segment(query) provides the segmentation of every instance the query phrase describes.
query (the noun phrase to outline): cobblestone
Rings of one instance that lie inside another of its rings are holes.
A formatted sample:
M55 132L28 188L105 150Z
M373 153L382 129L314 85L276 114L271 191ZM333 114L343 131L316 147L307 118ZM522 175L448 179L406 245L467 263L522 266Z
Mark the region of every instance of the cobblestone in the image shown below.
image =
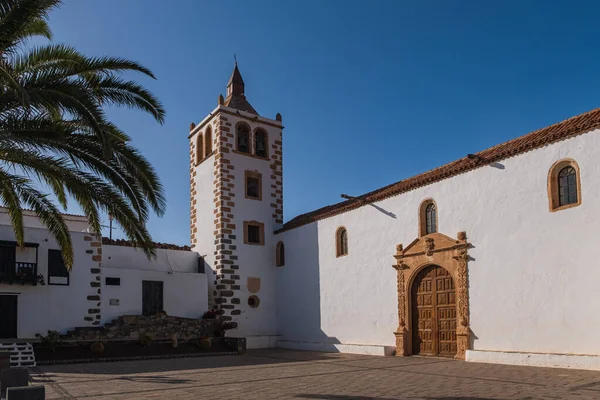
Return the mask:
M376 357L344 354L320 353L272 349L251 351L246 356L156 360L37 367L32 374L34 384L46 384L47 399L103 399L107 400L174 399L322 399L345 400L353 399L460 400L510 399L528 400L537 399L600 399L600 372L473 363L437 358L413 357Z

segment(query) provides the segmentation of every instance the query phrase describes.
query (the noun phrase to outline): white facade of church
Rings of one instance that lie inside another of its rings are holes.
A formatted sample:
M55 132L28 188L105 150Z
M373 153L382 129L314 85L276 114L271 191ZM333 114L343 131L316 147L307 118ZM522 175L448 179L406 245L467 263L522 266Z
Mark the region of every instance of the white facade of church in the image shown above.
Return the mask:
M246 337L249 348L276 347L382 355L409 356L415 354L451 357L473 361L594 369L600 370L600 344L594 335L600 328L600 262L595 252L595 230L600 221L600 109L589 112L370 193L283 222L283 126L280 114L273 119L260 116L245 97L243 80L236 65L225 96L204 120L190 126L190 239L193 251L159 250L159 258L150 262L136 249L104 244L87 230L85 218L72 216L69 222L76 250L76 261L67 286L53 285L63 278L50 276L49 251L58 248L50 235L31 214L27 219L26 240L31 247L3 252L11 261L36 263L37 273L44 276L46 286L0 282L0 307L19 311L12 331L0 328L0 334L29 338L48 329L66 331L75 327L101 325L121 315L144 313L144 282L162 282L163 308L170 315L199 318L209 308L217 310L223 319L236 321L239 327L227 334ZM16 247L7 214L0 213L0 247Z

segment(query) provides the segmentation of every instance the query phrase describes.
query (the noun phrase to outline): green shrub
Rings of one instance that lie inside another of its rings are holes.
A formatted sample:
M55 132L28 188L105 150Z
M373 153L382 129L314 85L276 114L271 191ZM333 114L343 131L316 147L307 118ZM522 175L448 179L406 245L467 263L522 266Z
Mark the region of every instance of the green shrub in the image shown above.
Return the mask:
M61 348L62 342L61 337L58 331L54 331L48 330L46 337L40 334L36 334L36 338L40 339L42 345L47 348L52 352L55 352L60 346Z
M99 342L95 342L91 344L90 348L91 352L97 355L104 353L105 348L103 343Z

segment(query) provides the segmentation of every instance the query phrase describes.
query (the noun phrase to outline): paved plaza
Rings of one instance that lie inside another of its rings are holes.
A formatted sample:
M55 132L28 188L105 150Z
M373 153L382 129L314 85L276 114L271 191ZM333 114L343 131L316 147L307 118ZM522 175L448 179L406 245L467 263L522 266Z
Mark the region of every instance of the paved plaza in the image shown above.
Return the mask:
M107 400L126 399L130 400L145 399L334 399L447 399L473 400L492 399L600 399L600 372L473 363L437 358L413 357L380 357L340 354L306 352L272 349L248 352L245 356L212 357L48 366L38 367L32 374L34 384L46 384L47 399L102 399Z

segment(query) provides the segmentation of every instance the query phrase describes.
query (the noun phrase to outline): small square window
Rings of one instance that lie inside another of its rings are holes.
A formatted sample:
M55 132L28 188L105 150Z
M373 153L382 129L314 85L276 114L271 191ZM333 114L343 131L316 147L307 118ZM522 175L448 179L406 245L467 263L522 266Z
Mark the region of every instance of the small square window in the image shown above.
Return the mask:
M253 171L245 171L245 197L249 199L258 200L262 200L262 176L260 173Z
M254 245L264 245L264 224L259 222L253 221L244 221L244 243Z
M118 277L106 277L105 280L105 285L110 286L120 286L120 278Z

